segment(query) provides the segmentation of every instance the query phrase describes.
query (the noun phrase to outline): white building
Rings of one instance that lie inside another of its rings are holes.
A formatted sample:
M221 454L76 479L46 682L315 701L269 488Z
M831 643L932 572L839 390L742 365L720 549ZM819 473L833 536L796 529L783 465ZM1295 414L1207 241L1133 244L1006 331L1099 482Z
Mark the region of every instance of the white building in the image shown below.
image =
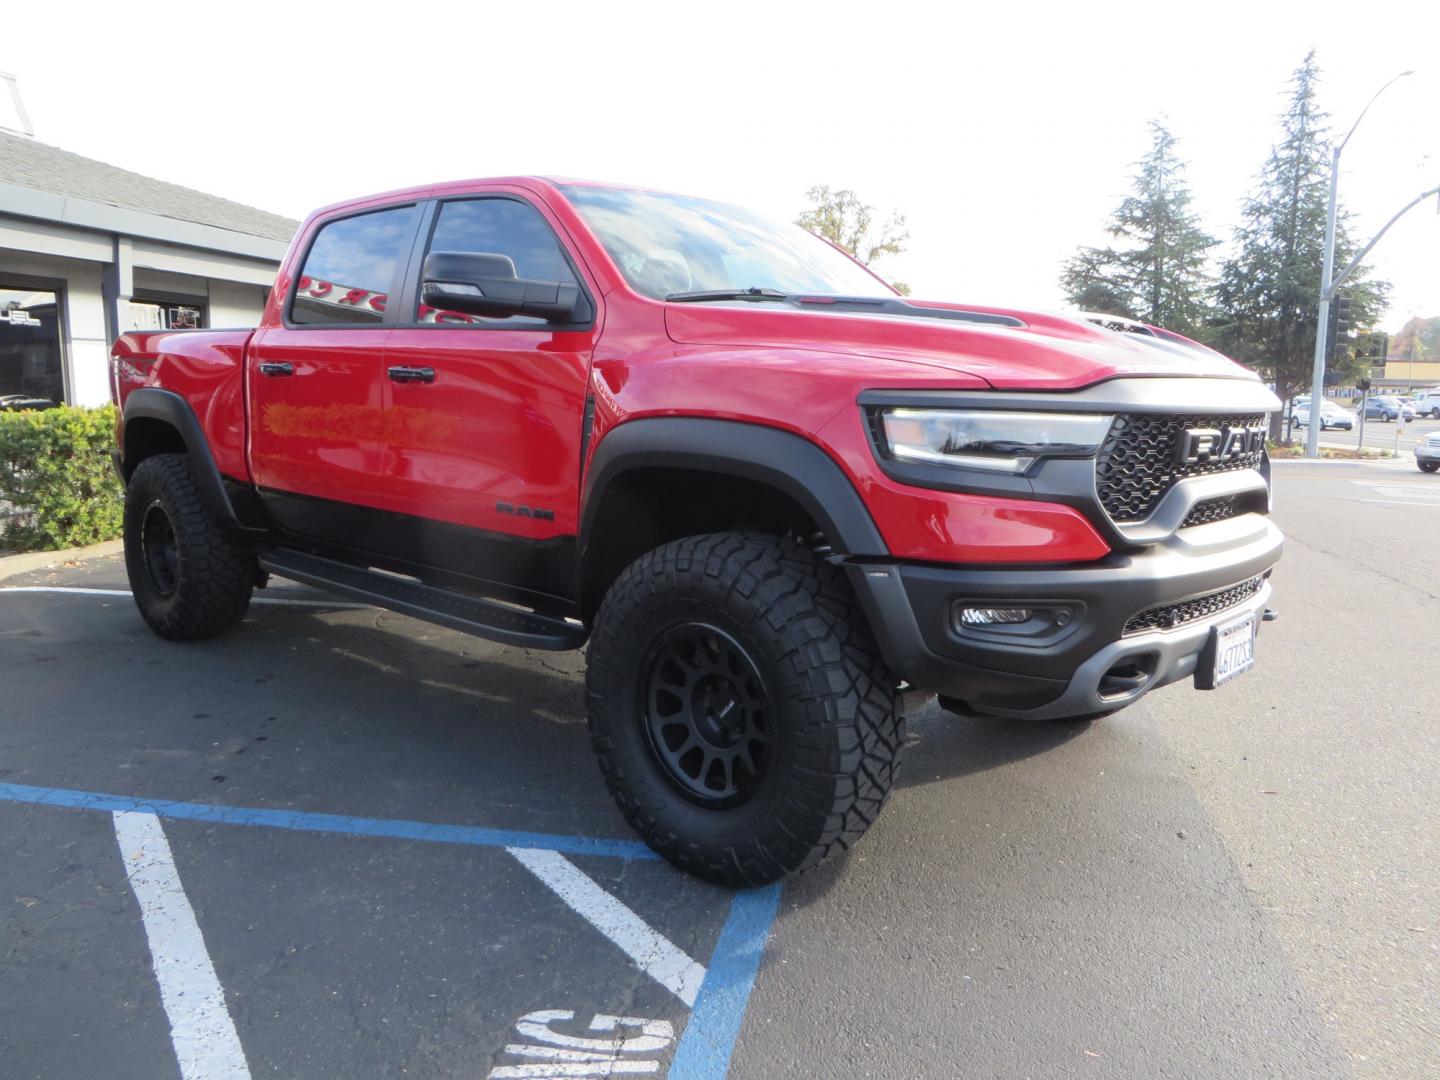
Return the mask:
M23 395L82 405L103 404L109 397L108 360L110 342L127 329L194 326L217 327L253 326L258 320L279 263L299 223L283 217L94 161L24 137L0 131L0 396Z

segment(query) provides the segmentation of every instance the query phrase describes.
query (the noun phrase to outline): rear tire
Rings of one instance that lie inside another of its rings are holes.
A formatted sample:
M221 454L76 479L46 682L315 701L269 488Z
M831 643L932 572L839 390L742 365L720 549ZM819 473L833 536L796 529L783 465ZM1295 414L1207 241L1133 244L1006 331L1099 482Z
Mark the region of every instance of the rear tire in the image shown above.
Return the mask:
M622 572L605 597L591 635L586 684L591 735L606 785L632 827L663 857L696 876L728 886L757 886L809 868L856 843L879 814L895 778L903 730L897 681L886 667L844 576L798 543L766 535L721 533L680 539L646 554Z
M127 573L137 607L150 628L162 638L180 641L210 638L230 628L246 611L259 570L254 556L239 549L219 528L202 500L192 463L186 454L161 454L143 460L127 484L124 514L124 542Z

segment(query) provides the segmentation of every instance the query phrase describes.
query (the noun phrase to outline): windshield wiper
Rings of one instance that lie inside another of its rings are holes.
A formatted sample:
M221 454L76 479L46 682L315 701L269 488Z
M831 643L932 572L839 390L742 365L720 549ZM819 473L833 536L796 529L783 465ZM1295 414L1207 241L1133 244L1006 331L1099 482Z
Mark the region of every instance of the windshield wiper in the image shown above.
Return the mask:
M701 302L735 300L748 301L784 301L788 299L788 294L773 289L752 287L744 289L728 289L679 292L667 294L665 300L672 302Z

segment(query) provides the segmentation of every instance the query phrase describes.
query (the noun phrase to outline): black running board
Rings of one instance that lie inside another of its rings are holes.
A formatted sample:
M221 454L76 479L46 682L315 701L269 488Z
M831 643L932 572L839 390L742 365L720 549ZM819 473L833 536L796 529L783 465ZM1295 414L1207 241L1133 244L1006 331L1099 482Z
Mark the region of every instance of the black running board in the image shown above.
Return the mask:
M258 561L264 570L282 577L429 622L513 646L559 651L581 647L588 635L580 624L429 586L419 582L288 549L276 549L261 554Z

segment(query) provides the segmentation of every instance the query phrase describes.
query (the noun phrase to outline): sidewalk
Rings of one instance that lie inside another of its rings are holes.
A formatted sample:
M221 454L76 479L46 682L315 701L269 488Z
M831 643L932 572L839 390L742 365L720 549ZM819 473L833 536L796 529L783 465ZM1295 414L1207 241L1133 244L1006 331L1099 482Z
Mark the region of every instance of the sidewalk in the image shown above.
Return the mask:
M51 551L29 552L0 557L0 580L39 570L71 565L97 558L119 554L123 551L123 541L115 540L88 546Z

